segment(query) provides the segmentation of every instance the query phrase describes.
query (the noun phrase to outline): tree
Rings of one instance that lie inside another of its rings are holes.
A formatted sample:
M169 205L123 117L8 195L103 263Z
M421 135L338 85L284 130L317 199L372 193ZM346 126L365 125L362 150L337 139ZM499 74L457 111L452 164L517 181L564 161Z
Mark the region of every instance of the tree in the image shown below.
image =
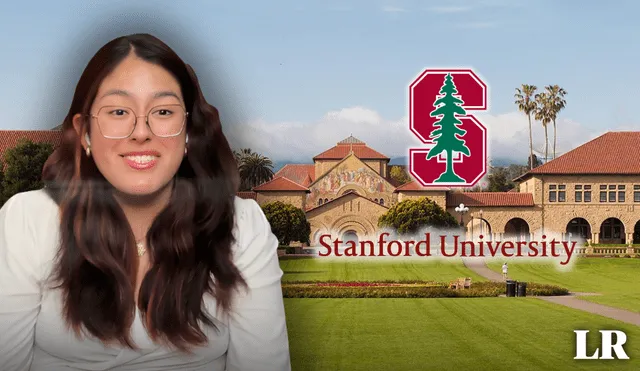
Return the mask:
M235 151L233 152L237 162L238 162L239 166L241 164L242 160L245 156L250 156L255 154L257 153L253 152L250 148L244 148L239 151Z
M280 245L288 245L293 241L299 241L308 244L310 243L310 224L306 219L305 213L300 209L290 204L279 201L275 201L261 206L271 226L272 231L278 238Z
M564 109L566 105L566 101L564 97L567 93L565 90L557 85L550 85L545 87L547 95L548 112L549 118L553 123L554 134L553 153L554 160L556 156L556 145L557 141L556 128L556 119L559 112Z
M390 177L399 183L402 184L408 183L411 179L403 168L399 166L395 165L390 167Z
M443 228L460 226L455 218L431 199L423 197L418 199L408 199L396 204L385 213L379 217L378 226L383 228L387 227L391 228L400 234L413 234L418 232L421 228L428 227Z
M545 134L545 164L548 160L548 125L551 121L550 105L549 101L549 97L547 93L543 91L543 93L536 94L535 99L536 102L535 119L541 122L544 128Z
M535 112L537 105L535 99L535 92L538 88L534 85L522 84L521 88L516 88L515 101L517 105L519 110L527 115L529 124L529 138L530 158L533 158L533 148L532 131L531 114ZM534 169L533 164L530 160L529 162L531 166L530 169Z
M0 160L0 208L3 204L3 182L4 176L3 163L1 157Z
M238 151L234 151L234 155L238 164L241 179L240 190L245 191L250 190L254 187L272 179L274 174L273 169L273 163L269 158L252 151L250 148L245 148Z
M506 192L513 188L513 184L508 178L506 169L502 168L494 168L488 178L489 183L487 191L490 192Z
M531 169L535 168L541 165L541 162L539 158L534 154L532 154L530 158L529 158L527 162L527 166Z
M44 186L42 179L42 172L44 164L55 148L51 143L35 143L31 141L22 139L14 148L7 149L4 154L4 173L1 183L0 205L4 204L7 200L17 193L40 189Z
M446 75L444 84L439 93L445 95L434 102L435 110L430 113L431 117L442 116L440 120L432 124L440 129L433 130L430 134L430 138L437 144L427 153L427 160L444 152L446 153L446 170L434 182L465 182L465 180L458 176L453 169L453 150L464 154L470 156L470 149L465 145L465 141L459 138L465 135L466 131L457 127L463 123L456 118L455 114L464 115L467 113L460 105L465 103L460 99L452 95L458 93L450 73Z

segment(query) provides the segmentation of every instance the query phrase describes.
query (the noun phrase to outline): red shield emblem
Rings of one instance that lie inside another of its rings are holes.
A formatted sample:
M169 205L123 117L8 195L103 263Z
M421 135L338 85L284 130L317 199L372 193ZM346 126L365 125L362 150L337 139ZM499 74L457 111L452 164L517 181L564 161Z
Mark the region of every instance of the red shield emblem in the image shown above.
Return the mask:
M472 187L487 173L487 129L470 111L488 110L488 90L487 85L470 69L427 69L409 86L409 113L410 129L425 145L421 148L411 148L409 152L409 166L411 175L424 187Z

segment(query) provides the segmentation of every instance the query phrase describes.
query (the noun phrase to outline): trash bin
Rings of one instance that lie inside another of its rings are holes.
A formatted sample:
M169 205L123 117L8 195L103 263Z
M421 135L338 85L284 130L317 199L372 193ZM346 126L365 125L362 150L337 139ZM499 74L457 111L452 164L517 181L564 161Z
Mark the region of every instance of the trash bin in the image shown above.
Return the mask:
M526 291L527 283L525 282L518 282L517 285L516 296L521 297L525 297L526 295Z
M506 283L506 296L509 297L515 297L516 293L516 281L511 280L507 280Z

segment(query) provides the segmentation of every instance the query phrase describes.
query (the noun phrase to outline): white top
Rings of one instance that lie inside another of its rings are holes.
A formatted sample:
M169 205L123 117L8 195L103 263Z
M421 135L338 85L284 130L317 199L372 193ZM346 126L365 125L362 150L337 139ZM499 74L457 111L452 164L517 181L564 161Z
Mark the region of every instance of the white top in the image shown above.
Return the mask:
M0 211L0 371L115 370L194 370L289 371L290 367L288 339L281 285L282 272L277 259L277 241L263 212L255 201L235 198L237 242L233 246L234 262L247 282L249 290L239 290L234 298L233 312L223 320L215 317L216 302L211 296L205 301L220 332L208 327L203 328L209 339L209 345L194 349L190 356L153 344L137 314L132 327L132 338L140 349L136 351L120 346L106 346L89 335L82 341L67 329L62 315L60 291L45 288L45 279L51 271L59 234L58 205L42 190L19 193L7 201Z
M502 269L503 273L507 273L508 268L506 264L503 264Z

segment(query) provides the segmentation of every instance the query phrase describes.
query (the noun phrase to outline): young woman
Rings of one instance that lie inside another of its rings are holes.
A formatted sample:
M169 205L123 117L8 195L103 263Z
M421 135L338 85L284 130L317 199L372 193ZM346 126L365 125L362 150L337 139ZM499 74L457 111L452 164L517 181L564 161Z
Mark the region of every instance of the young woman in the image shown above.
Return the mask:
M233 154L222 131L217 110L206 103L193 70L160 40L144 33L117 38L104 46L89 62L78 83L63 129L64 141L48 161L43 172L46 189L15 194L0 210L0 370L48 371L67 370L290 370L289 349L281 287L282 272L277 260L277 240L257 202L236 198L238 174Z

